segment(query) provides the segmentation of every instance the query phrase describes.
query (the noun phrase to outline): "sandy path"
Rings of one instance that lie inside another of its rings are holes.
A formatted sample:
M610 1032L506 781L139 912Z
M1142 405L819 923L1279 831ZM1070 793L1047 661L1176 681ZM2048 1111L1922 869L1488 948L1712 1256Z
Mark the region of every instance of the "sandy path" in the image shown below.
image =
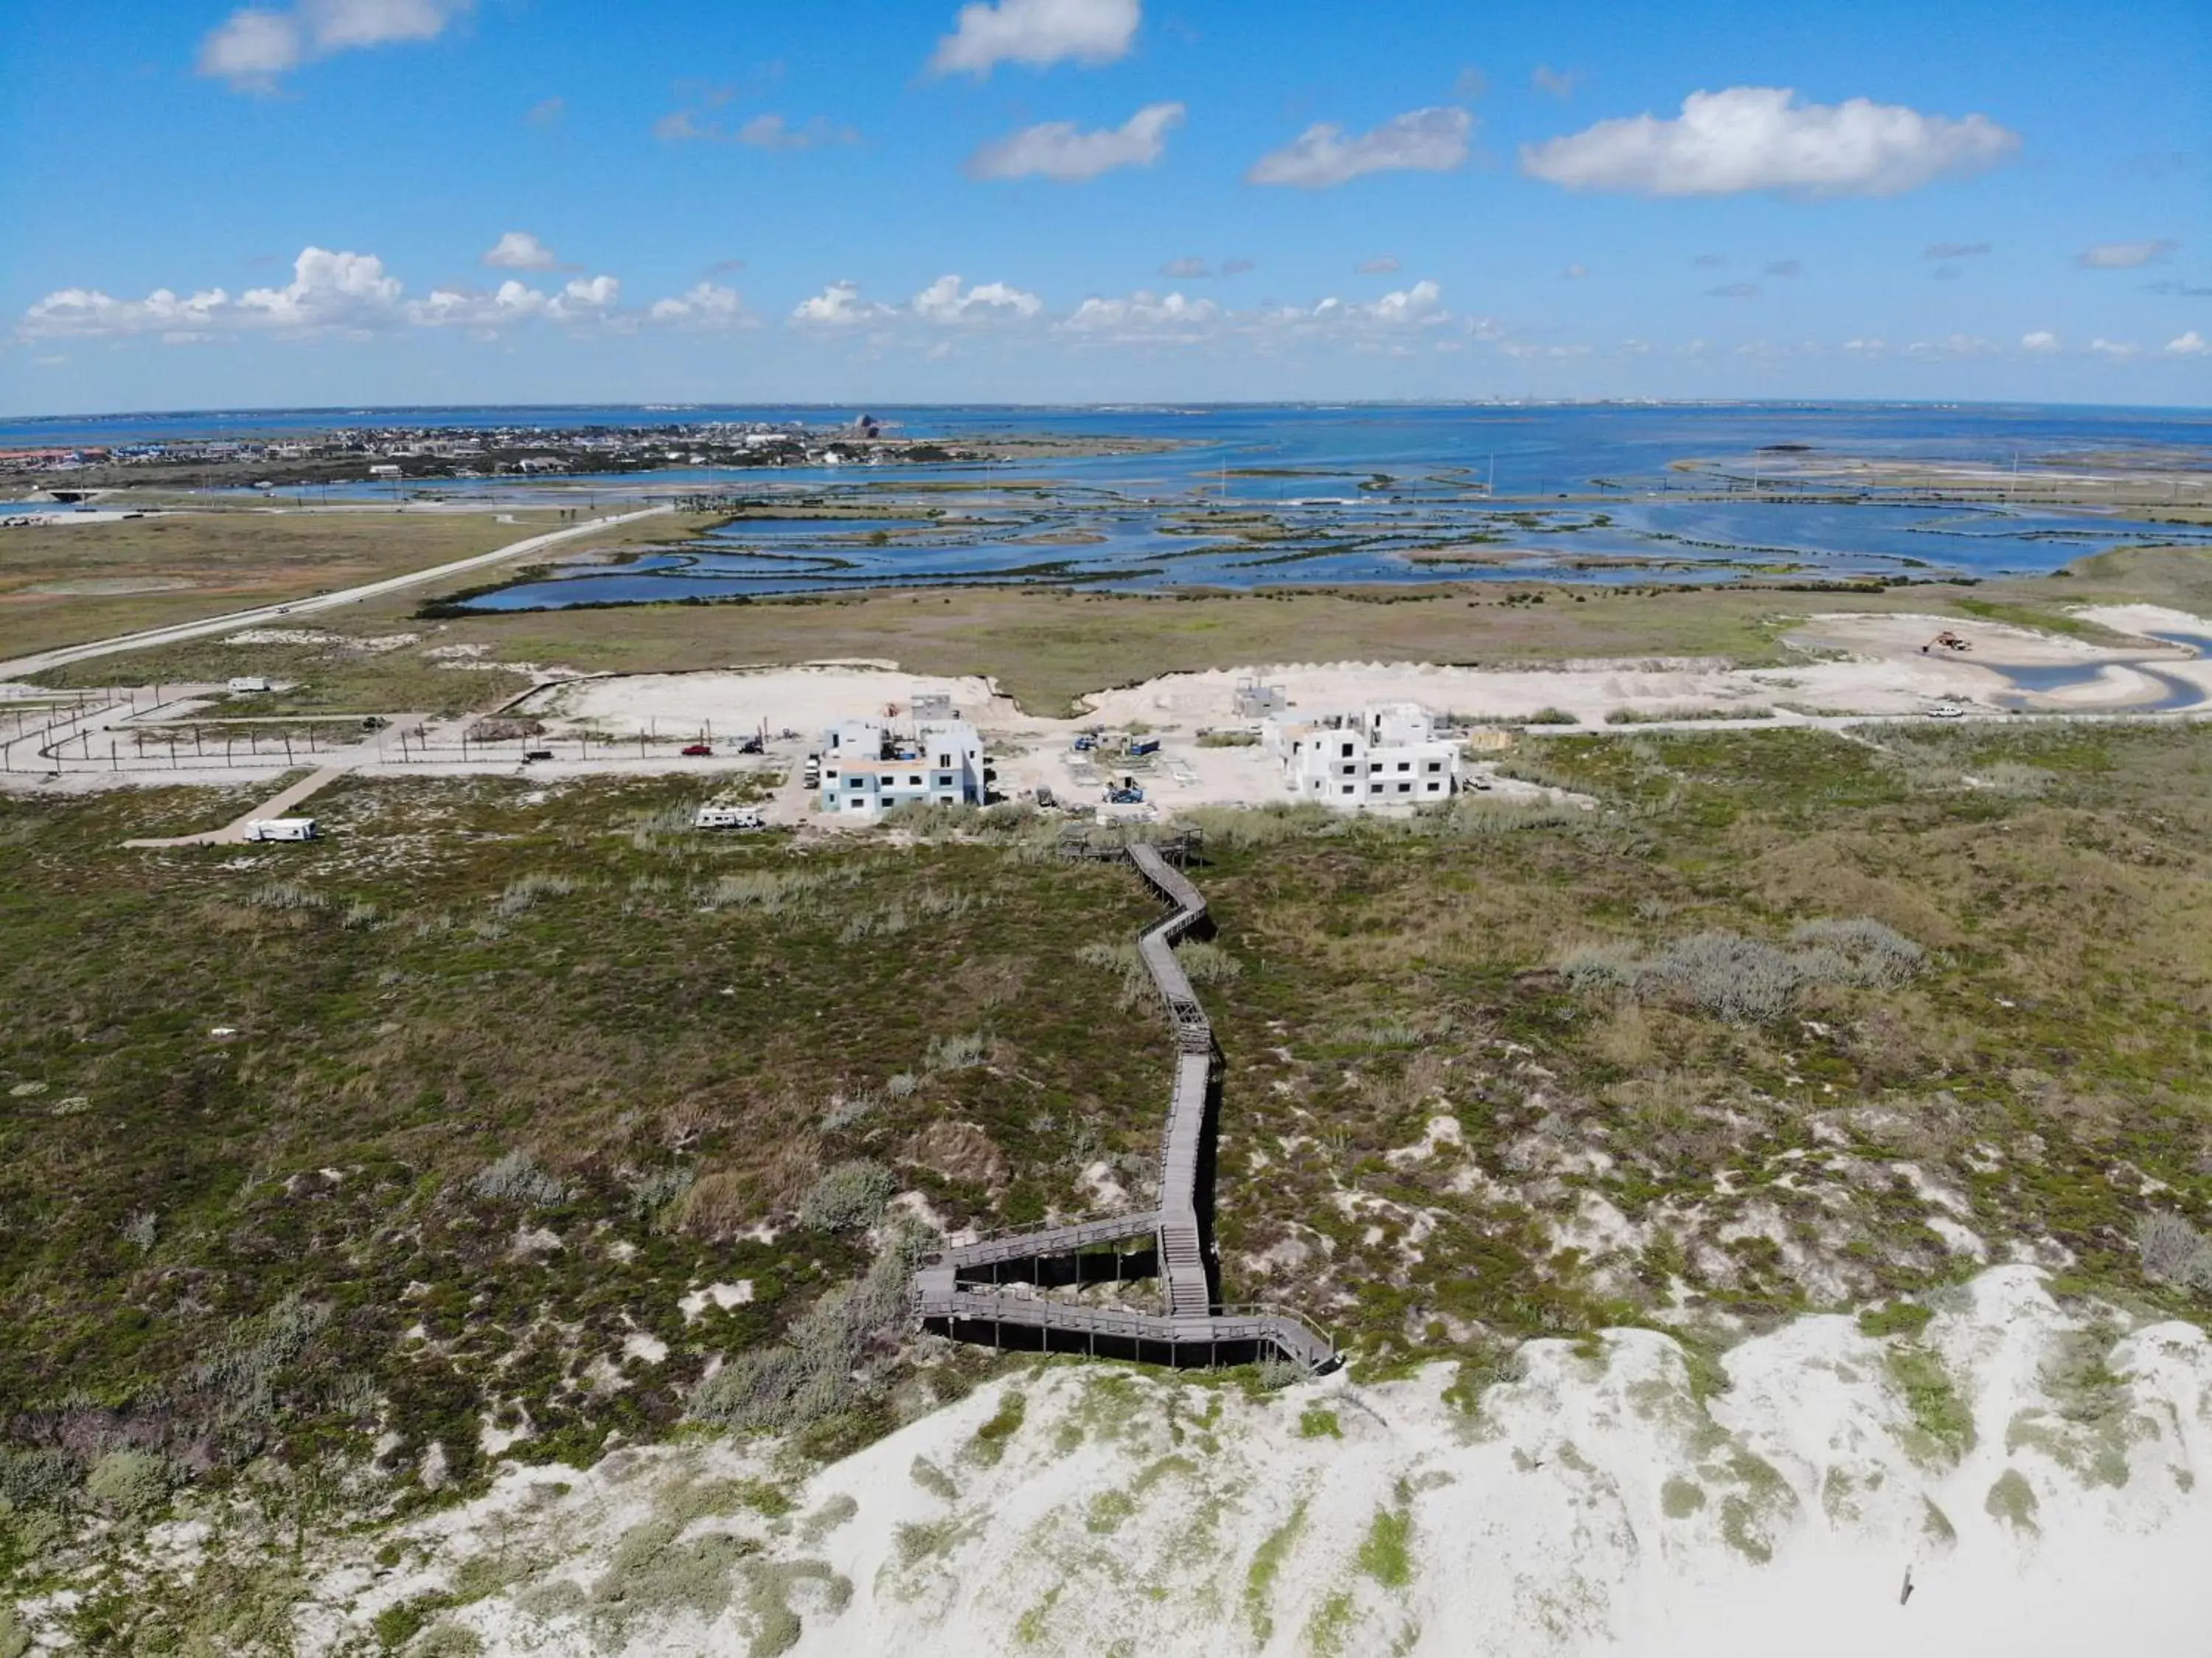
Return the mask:
M176 837L126 840L123 844L131 848L165 848L210 844L240 844L246 841L249 825L258 820L285 816L292 808L352 770L349 765L324 766L223 826L213 831Z

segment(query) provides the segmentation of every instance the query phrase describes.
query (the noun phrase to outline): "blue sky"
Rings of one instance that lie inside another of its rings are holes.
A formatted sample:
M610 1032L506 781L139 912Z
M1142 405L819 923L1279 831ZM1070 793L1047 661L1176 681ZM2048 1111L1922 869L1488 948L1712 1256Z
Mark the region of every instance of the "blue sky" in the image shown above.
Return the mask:
M0 412L404 402L1090 400L1547 396L1863 397L2212 405L2212 15L2199 0L2090 3L1527 5L1171 3L1171 0L848 0L838 6L510 0L271 0L261 5L23 3L0 68Z

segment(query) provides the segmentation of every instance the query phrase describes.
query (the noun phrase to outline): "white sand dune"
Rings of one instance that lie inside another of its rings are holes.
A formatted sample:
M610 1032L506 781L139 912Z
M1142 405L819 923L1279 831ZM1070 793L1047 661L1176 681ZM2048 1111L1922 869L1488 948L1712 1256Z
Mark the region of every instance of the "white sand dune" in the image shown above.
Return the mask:
M690 1517L711 1480L775 1475L776 1448L708 1442L612 1457L588 1473L516 1470L483 1500L414 1527L433 1553L422 1571L331 1570L302 1623L307 1650L330 1651L384 1607L449 1585L464 1558L497 1555L509 1586L447 1615L495 1654L866 1654L1272 1655L1633 1655L2077 1658L2120 1634L2147 1651L2203 1650L2212 1518L2212 1342L2193 1325L2153 1324L2123 1337L2052 1302L2035 1268L1992 1268L1958 1293L1914 1349L1972 1405L1972 1446L1954 1456L1917 1424L1885 1344L1844 1317L1805 1317L1725 1355L1726 1389L1703 1391L1671 1338L1650 1330L1613 1331L1587 1353L1564 1341L1532 1342L1473 1412L1444 1396L1455 1367L1367 1388L1335 1378L1255 1399L1233 1386L1061 1362L987 1387L795 1486L790 1514ZM728 1582L686 1606L658 1601L641 1543L679 1550L719 1536ZM981 1429L1019 1396L1019 1426L993 1436Z

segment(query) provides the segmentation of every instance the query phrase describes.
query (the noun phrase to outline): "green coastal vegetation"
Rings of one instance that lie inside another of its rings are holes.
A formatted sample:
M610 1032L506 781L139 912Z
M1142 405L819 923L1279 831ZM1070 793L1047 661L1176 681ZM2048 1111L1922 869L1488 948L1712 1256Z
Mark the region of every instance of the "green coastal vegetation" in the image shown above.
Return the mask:
M330 838L304 849L125 851L118 842L240 810L248 795L170 789L0 800L0 992L11 1013L0 1036L0 1570L34 1583L83 1515L150 1515L183 1490L390 1515L480 1487L497 1456L580 1462L708 1420L789 1428L814 1456L848 1451L989 1375L992 1355L963 1348L918 1371L903 1337L894 1190L917 1194L908 1218L989 1227L1095 1210L1103 1181L1142 1200L1164 1086L1154 1017L1113 952L1154 910L1125 871L1054 856L1052 826L1012 808L917 820L918 840L707 842L683 827L692 789L672 779L549 785L481 780L340 783L318 799ZM2212 1288L2209 1002L2212 1002L2212 742L2194 728L2104 727L1676 734L1534 739L1510 765L1594 803L1509 807L1473 797L1407 822L1344 820L1299 810L1201 811L1205 886L1220 929L1204 988L1227 1058L1218 1220L1229 1295L1291 1304L1328 1324L1367 1377L1442 1358L1482 1374L1522 1338L1667 1321L1703 1350L1808 1310L1934 1306L1985 1257L2049 1259L2059 1293L2202 1318ZM1956 1405L1910 1339L1922 1315L1887 1311L1901 1386L1937 1447L1956 1444ZM699 1388L715 1360L753 1393Z

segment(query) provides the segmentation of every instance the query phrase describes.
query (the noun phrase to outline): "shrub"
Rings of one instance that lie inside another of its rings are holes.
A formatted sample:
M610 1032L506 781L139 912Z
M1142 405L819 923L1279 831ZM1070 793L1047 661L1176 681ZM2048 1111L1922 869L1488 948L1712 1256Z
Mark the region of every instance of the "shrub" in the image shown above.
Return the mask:
M2188 1288L2212 1291L2212 1247L2190 1222L2179 1216L2163 1212L2145 1216L2137 1228L2136 1240L2145 1273L2153 1278Z
M1120 1004L1124 1008L1134 1006L1152 993L1153 985L1134 944L1124 942L1092 941L1079 947L1076 952L1078 960L1105 970L1117 976Z
M1241 961L1226 949L1211 941L1192 941L1181 946L1177 954L1187 977L1194 984L1212 984L1231 982L1241 977L1243 970Z
M631 1185L633 1214L656 1230L660 1230L665 1212L686 1196L693 1186L696 1173L688 1166L672 1166L638 1177Z
M125 1517L136 1517L151 1512L166 1500L171 1484L168 1466L164 1459L148 1452L124 1448L108 1452L93 1466L84 1487L88 1497L110 1513Z
M1786 948L1717 929L1670 942L1649 956L1620 942L1579 946L1562 959L1560 969L1577 991L1620 991L1642 998L1678 1000L1733 1023L1760 1022L1778 1016L1805 990L1822 986L1883 988L1900 985L1923 970L1929 957L1922 947L1876 920L1859 919L1808 921L1795 930Z
M1580 716L1571 712L1553 706L1547 706L1528 716L1522 724L1577 725L1581 723Z
M1621 725L1771 718L1774 711L1765 706L1723 707L1687 705L1646 709L1617 708L1606 714L1605 722L1610 725Z
M76 1460L57 1448L12 1451L0 1448L0 1503L15 1510L51 1510L68 1508L82 1480L82 1472Z
M824 875L807 870L769 869L724 875L698 894L699 907L710 910L737 907L752 907L771 914L781 913L796 906L799 901L827 884Z
M569 878L532 872L509 883L494 904L494 913L501 917L513 917L528 911L539 899L567 896L576 890L576 883Z
M539 1167L530 1150L512 1149L483 1169L471 1180L471 1190L479 1198L495 1201L518 1202L538 1207L557 1205L568 1196L566 1185Z
M1917 976L1927 966L1928 952L1917 943L1875 919L1862 917L1849 919L1814 919L1793 929L1791 942L1831 951L1838 960L1807 963L1808 973L1815 965L1833 981L1869 987L1888 987L1900 984Z
M695 1419L747 1431L784 1431L804 1428L850 1411L864 1399L864 1386L855 1375L871 1348L903 1326L908 1315L910 1275L929 1235L923 1228L902 1224L879 1251L861 1282L826 1291L791 1327L781 1345L741 1352L695 1389L688 1413Z
M931 1072L965 1069L982 1063L989 1052L990 1039L983 1032L963 1035L933 1039L925 1055L925 1070Z
M310 911L326 909L331 902L325 896L296 881L273 881L246 894L246 902L254 906L282 911Z
M1292 838L1346 832L1350 819L1327 808L1304 803L1279 802L1255 808L1197 807L1178 814L1181 821L1200 831L1208 844L1228 850L1258 847Z
M299 1356L328 1321L330 1308L322 1303L304 1301L295 1294L284 1298L258 1318L242 1320L233 1326L226 1344L189 1372L193 1385L214 1389L241 1403L264 1406L274 1376Z
M716 1171L696 1179L677 1202L676 1227L685 1233L709 1238L723 1238L733 1234L744 1226L756 1207L755 1195L742 1176L732 1171Z
M855 1159L837 1165L824 1173L802 1199L799 1212L801 1223L811 1229L830 1232L860 1230L874 1224L896 1186L890 1171L877 1162Z
M821 1120L820 1128L823 1133L836 1132L851 1127L863 1120L875 1109L876 1102L872 1095L861 1092L850 1096L839 1095L833 1097Z

